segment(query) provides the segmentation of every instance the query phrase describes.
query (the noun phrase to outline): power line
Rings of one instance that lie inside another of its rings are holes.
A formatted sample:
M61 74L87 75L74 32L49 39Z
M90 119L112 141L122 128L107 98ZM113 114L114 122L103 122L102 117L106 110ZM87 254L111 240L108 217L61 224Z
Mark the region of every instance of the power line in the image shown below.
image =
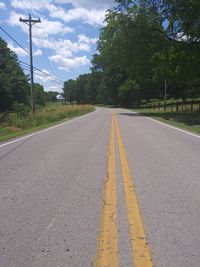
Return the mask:
M33 115L35 112L35 98L34 85L33 68L33 64L32 47L32 28L35 23L41 23L41 20L39 19L33 19L30 13L28 19L23 19L20 17L19 21L24 23L28 25L29 29L29 44L30 60L30 66L31 82L31 99L32 109Z
M58 84L59 85L63 85L64 81L61 80L55 76L53 76L44 72L38 68L34 67L32 68L36 71L33 72L38 76L40 76L44 78L49 80L49 82L53 82ZM0 26L0 29L15 43L20 47L28 54L30 55L29 51L24 48L21 44L4 29ZM21 66L25 71L29 71L30 73L30 70L28 70L28 67L30 67L30 64L28 64L20 60L18 60L21 65ZM52 63L52 65L56 71L57 76L59 76L57 71L54 65ZM43 27L41 28L44 34L45 34ZM42 62L46 64L44 65L47 66L45 61ZM50 66L50 67L52 71L51 64ZM38 37L37 39L39 41L40 41ZM31 1L32 7L33 5ZM26 24L28 24L27 22ZM26 65L26 69L25 67ZM44 50L43 51L44 53ZM42 59L43 61L43 58ZM48 70L48 67L47 68Z
M34 74L41 77L45 79L51 79L48 77L44 76L44 75L39 73L35 71L34 70ZM54 83L55 82L55 84L57 87L61 87L61 83L60 85L59 83L53 80L48 80ZM23 66L23 70L29 72L30 72L29 68L25 66Z
M13 37L5 30L0 26L0 29L8 36L19 46L28 54L30 55L30 53L17 41L16 41L14 37ZM61 80L55 77L40 70L39 68L33 67L35 69L46 75L51 77L63 83L64 81ZM27 65L30 67L30 64L28 64L20 60L18 60L18 61Z
M34 37L37 41L41 50L42 50L42 52L44 55L44 57L40 57L40 58L43 63L45 67L50 69L52 73L59 77L61 75L59 75L57 70L54 64L52 64L50 60L49 64L47 60L45 61L46 60L44 59L48 57L42 44L42 42L39 36L37 29L35 29L35 35ZM44 34L45 34L45 33L42 27L39 29L41 29ZM40 27L36 27L34 28L38 28Z
M49 74L44 72L45 71L42 71L39 69L35 67L32 68L38 71L46 76L48 76L59 82L63 83L65 82ZM20 60L19 61L19 62L30 67L30 65L29 64L24 62Z
M50 77L44 76L44 75L39 73L35 71L33 71L35 75L36 74L38 76L40 76L46 79L50 79ZM23 66L23 69L26 71L30 71L28 67ZM50 81L55 82L58 84L56 81L54 81L50 80Z
M53 82L57 82L55 83L59 84L59 82L55 80L50 80L52 78L50 77L49 77L39 72L35 71L33 71L35 75L36 74L38 76L40 76L46 79L50 79L49 80ZM22 66L24 70L29 70L28 66Z
M56 67L55 68L55 64L54 64L50 61L49 60L49 65L52 71L52 73L54 72L60 79L60 76ZM36 27L36 29L37 31L37 28L41 28L42 31L45 36L47 34L48 37L47 31L46 33L46 30L44 30L43 25L42 23L41 26L42 27ZM36 8L35 3L31 0L28 1L31 3L31 4L34 10ZM45 51L43 48L43 52L47 59L46 53L45 55ZM36 39L40 42L41 40L38 38ZM52 69L53 67L53 71ZM24 3L24 0L23 1Z
M0 29L8 36L19 46L28 54L30 55L30 53L18 42L5 30L0 26Z
M60 74L54 64L50 61L49 62L46 60L44 59L48 58L48 57L43 46L42 41L38 33L39 33L37 29L37 28L41 29L44 35L44 37L47 33L44 29L42 24L41 23L41 27L35 26L34 29L35 36L34 37L38 43L38 44L44 55L44 57L39 57L39 58L43 63L46 69L50 69L53 74L59 78L61 78ZM37 12L38 12L37 8L32 0L29 0L30 5L31 4L33 12L35 11L33 10L37 10ZM29 12L31 8L27 5L27 1L22 0L24 5L26 8L27 12ZM38 58L34 59L37 60L37 59Z

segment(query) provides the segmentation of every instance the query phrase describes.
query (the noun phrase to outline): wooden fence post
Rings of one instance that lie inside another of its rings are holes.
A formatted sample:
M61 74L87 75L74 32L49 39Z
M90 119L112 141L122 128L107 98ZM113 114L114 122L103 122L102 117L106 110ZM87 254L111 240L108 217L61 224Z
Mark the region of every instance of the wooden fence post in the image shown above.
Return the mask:
M182 100L181 105L181 110L183 113L184 104Z
M166 102L164 102L164 111L166 111Z
M180 111L179 110L179 104L180 103L176 102L176 112Z
M192 99L191 104L191 112L193 112L193 105L194 103Z

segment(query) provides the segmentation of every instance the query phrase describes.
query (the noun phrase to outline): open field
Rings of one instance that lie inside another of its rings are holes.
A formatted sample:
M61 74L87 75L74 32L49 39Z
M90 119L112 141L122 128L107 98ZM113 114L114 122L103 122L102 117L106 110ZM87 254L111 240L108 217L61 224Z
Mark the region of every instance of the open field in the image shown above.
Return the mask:
M87 105L63 105L60 103L56 104L53 104L41 109L37 111L35 115L29 114L26 116L18 116L14 113L10 114L8 121L0 122L0 141L4 141L9 139L20 135L25 134L31 131L40 129L45 128L62 120L71 118L85 114L94 110L94 107Z

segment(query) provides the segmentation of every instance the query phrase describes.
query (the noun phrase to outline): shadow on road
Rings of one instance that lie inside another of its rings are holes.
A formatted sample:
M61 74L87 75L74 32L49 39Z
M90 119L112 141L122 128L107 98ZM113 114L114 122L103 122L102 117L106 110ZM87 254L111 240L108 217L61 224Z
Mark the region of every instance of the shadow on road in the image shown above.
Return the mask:
M133 113L123 112L119 112L116 114L127 116L137 117L138 116L147 116L141 113Z
M184 123L189 126L200 126L200 112L160 112L150 112L138 113L120 112L122 113L117 113L120 115L134 117L138 117L142 116L149 117L155 117L171 121Z

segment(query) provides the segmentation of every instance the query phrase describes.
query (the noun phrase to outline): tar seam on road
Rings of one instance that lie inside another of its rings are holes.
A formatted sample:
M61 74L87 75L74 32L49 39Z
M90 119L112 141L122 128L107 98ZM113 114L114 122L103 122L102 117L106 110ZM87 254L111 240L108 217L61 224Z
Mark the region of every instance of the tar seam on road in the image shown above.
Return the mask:
M108 172L104 190L102 214L101 212L100 232L97 241L97 254L93 266L96 267L119 267L119 254L120 252L118 246L119 232L117 218L117 197L116 184L115 161L115 146L114 137L116 132L119 150L122 174L124 187L126 208L129 227L129 235L131 246L130 250L133 262L133 266L138 267L153 267L153 264L149 246L146 237L141 213L139 207L135 189L128 162L119 127L116 117L115 112L112 116L108 162Z
M112 119L111 126L109 148L108 163L107 176L105 182L104 192L103 199L103 206L102 210L100 227L100 231L99 235L97 239L97 255L93 265L96 267L101 267L106 266L115 267L119 266L118 251L118 236L117 213L117 200L116 185L115 162L115 154L114 131L114 115L112 115Z
M134 185L132 177L127 158L125 150L116 116L114 118L117 135L119 149L121 162L121 167L122 175L124 179L124 185L125 197L127 212L129 227L129 232L131 241L132 251L132 257L134 261L134 267L152 267L153 265L149 246L146 237L142 218L136 194L135 185Z

